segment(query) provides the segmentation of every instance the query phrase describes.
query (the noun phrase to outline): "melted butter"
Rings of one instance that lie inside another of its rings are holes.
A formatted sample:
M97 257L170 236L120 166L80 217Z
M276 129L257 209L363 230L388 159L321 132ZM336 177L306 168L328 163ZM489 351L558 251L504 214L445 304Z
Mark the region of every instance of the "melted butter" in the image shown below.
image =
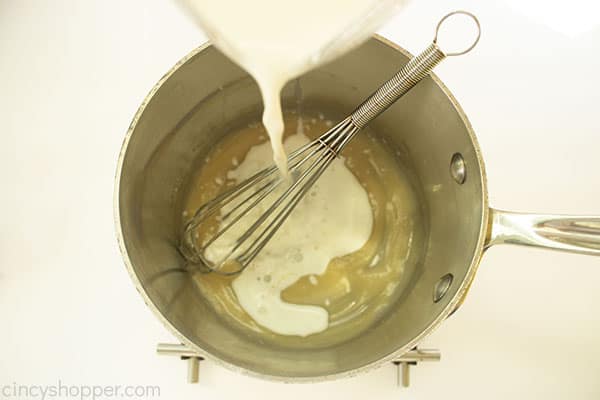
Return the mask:
M218 48L255 78L262 95L264 104L263 122L271 139L274 160L282 172L287 173L287 160L282 143L284 125L280 101L280 92L286 82L316 66L344 53L370 36L385 19L393 15L393 10L405 0L303 0L296 1L268 0L239 1L235 0L177 0L194 18Z
M280 238L269 253L264 252L238 277L225 277L214 274L195 274L195 281L200 292L232 327L257 336L260 340L299 347L329 345L355 336L376 322L399 297L406 286L420 254L423 238L421 215L412 186L392 154L366 132L360 132L345 149L332 176L344 181L334 190L326 191L324 175L314 195L322 194L317 208L311 206L310 224L303 223L308 214L287 222L290 231L302 231L290 238L280 232L275 236ZM229 134L211 153L194 178L186 203L184 214L191 215L202 204L263 165L267 146L264 128L256 123ZM300 118L290 115L286 119L286 143L293 147L317 136L330 128L331 122L317 118ZM323 206L337 204L342 196L355 204L360 213L347 215L347 225L328 228L322 234L301 238L302 234L320 229L318 218L332 213ZM315 251L315 245L330 248L325 252ZM297 259L311 261L304 264Z

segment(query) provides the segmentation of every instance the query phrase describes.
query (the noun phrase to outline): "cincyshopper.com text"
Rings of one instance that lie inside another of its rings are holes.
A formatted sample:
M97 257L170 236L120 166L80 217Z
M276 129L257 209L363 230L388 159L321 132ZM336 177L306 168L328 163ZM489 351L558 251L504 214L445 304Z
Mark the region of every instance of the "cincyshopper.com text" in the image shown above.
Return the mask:
M13 399L17 400L24 399L76 399L85 400L108 399L151 399L160 397L160 387L155 385L78 385L66 384L59 380L56 384L44 385L21 384L14 382L11 384L0 384L0 398L5 399Z

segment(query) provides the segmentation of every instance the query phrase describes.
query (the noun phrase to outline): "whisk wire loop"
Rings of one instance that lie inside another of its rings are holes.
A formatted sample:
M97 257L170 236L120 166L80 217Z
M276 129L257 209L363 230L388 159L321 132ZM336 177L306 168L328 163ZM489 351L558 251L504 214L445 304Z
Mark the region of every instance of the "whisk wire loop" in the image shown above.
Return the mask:
M185 224L180 251L190 265L195 266L202 272L212 272L224 275L235 275L244 270L266 246L309 190L353 137L365 126L423 79L447 56L459 55L471 51L480 39L480 23L474 15L465 11L454 11L443 17L438 24L433 42L421 53L412 59L397 73L379 88L346 118L315 140L292 152L288 158L289 177L282 177L274 165L256 173L238 185L222 193L199 208L190 221ZM437 46L440 27L449 17L458 14L468 15L476 22L477 36L472 44L462 52L446 53ZM217 260L208 259L208 250L234 226L251 217L253 211L267 201L271 201L263 212L249 222L249 226ZM283 191L279 195L277 189Z

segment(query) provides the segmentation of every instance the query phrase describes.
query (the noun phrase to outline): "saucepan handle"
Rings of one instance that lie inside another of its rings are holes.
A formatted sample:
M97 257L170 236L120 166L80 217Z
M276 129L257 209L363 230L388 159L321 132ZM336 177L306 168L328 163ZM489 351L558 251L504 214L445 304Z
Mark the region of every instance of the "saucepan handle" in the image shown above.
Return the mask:
M486 248L492 245L508 243L545 248L576 253L600 256L600 216L581 216L537 214L521 213L490 209L490 226Z

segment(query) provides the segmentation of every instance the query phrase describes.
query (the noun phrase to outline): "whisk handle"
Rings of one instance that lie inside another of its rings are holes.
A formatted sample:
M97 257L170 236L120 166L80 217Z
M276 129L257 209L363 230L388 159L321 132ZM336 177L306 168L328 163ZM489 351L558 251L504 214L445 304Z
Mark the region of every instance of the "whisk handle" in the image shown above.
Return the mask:
M356 127L362 128L390 106L397 100L405 94L432 71L438 64L448 56L456 56L464 54L472 50L478 42L481 34L480 25L478 19L471 13L466 11L459 10L448 13L438 22L433 42L423 52L413 58L395 75L385 83L364 102L351 114L352 121ZM461 15L469 17L475 24L477 31L475 39L466 49L456 52L446 52L440 49L438 45L438 37L441 26L447 19L455 15Z
M421 53L410 60L401 70L385 83L357 108L351 115L352 120L358 128L362 128L393 104L397 100L405 94L432 71L446 56L438 47L434 42Z

